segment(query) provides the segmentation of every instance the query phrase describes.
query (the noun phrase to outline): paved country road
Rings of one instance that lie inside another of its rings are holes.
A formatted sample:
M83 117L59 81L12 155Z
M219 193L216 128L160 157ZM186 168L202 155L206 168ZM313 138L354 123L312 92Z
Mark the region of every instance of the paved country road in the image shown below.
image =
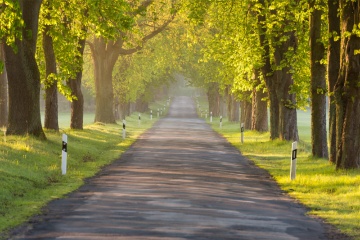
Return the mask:
M326 226L319 221L305 216L306 210L284 194L266 172L256 167L242 156L239 152L216 133L202 120L197 118L195 108L191 99L186 97L178 97L173 100L168 117L162 119L150 130L143 134L137 142L113 164L107 167L97 176L88 180L86 184L67 198L51 202L43 216L37 217L26 231L12 238L17 239L194 239L262 239L281 240L304 239L308 240L327 239Z

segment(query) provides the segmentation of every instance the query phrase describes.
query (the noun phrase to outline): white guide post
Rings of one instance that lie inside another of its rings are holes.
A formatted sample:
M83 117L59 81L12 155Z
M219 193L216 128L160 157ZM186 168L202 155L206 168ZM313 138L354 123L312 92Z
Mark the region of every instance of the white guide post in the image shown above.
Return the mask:
M290 179L293 180L296 178L296 170L297 154L297 143L296 141L292 143L292 149L291 160L290 175Z
M139 112L138 119L138 125L142 124L141 123L141 114Z
M241 143L245 142L244 141L244 123L241 123Z
M126 121L124 118L123 123L122 138L125 139L126 137Z
M220 116L220 128L222 128L222 116Z
M150 112L150 120L152 120L152 109Z
M210 112L210 122L212 122L212 112Z
M68 139L67 141L67 136L68 135L64 134L62 136L62 162L61 167L62 171L62 175L65 175L67 170L67 145Z
M159 113L160 115L159 109L158 107L157 112L157 116L159 119Z

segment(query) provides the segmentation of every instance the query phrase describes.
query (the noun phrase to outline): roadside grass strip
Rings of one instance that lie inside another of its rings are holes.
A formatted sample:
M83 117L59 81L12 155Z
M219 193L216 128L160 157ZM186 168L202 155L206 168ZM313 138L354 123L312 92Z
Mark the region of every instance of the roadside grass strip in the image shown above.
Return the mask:
M126 117L126 139L122 139L122 121L118 120L118 124L109 124L95 123L85 126L83 130L62 129L58 132L45 130L48 141L43 141L30 136L6 136L1 128L0 135L0 239L6 239L9 230L25 222L32 216L40 213L42 209L49 201L63 197L83 185L85 179L95 175L102 167L109 164L120 157L142 133L153 125L157 119L152 120L144 113L139 125L138 113L134 112L130 117ZM68 159L67 175L61 175L61 161L62 133L68 134ZM164 105L164 103L156 103L152 107L156 108Z
M341 231L346 234L360 240L360 170L340 171L336 171L334 166L324 159L320 159L311 157L310 135L309 125L305 135L300 135L300 141L298 145L297 163L296 180L290 181L291 142L277 140L271 141L269 133L261 133L253 131L245 131L245 140L243 144L240 143L240 123L231 123L224 119L222 128L220 130L218 117L211 123L207 120L214 130L215 130L225 137L228 141L240 150L243 155L251 160L258 166L268 171L278 183L283 190L309 208L309 214L318 216L336 227Z

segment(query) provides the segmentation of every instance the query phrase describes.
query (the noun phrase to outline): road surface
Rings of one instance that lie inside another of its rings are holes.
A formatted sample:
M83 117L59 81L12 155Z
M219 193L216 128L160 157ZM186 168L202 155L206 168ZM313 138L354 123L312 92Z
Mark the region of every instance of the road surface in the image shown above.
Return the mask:
M287 240L304 239L308 240L327 239L326 226L319 221L306 216L306 210L284 194L266 172L258 168L246 159L233 147L215 132L202 120L197 118L194 104L189 97L178 97L173 100L167 117L160 120L148 131L118 160L106 168L97 176L90 179L88 183L65 199L56 200L49 204L43 216L37 217L26 231L12 238L17 239L161 239L175 240L184 239L243 239L256 239Z

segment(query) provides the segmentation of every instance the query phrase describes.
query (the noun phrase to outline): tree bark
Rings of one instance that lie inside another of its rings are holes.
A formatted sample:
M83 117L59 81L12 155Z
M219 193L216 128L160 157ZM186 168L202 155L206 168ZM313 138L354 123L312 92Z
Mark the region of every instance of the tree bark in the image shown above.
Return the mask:
M256 90L255 87L253 91L252 104L252 117L251 130L259 131L260 132L264 132L268 131L268 119L267 102L262 100L262 99L267 97L267 93L262 90Z
M337 169L347 169L358 168L360 164L360 126L358 120L360 117L360 89L359 85L360 63L360 55L356 53L360 48L360 38L353 32L353 27L359 25L360 7L359 1L354 1L340 0L341 18L341 47L340 70L339 77L335 86L336 110L336 121L337 125L336 142L337 146L336 165Z
M321 27L322 21L321 19L323 11L316 8L314 0L310 0L309 6L313 9L310 15L310 28L311 68L311 129L312 151L312 156L323 158L328 158L327 134L326 127L326 69L325 65L321 63L325 56L325 47L321 41Z
M207 93L209 106L209 113L212 112L212 116L215 117L219 117L220 115L220 99L219 88L217 83L210 83Z
M147 112L149 109L149 105L148 101L145 100L145 96L143 95L141 96L137 99L136 104L135 111L140 112Z
M7 77L6 68L5 66L3 70L0 74L0 127L5 127L7 126L8 112L8 84ZM4 62L4 57L2 49L0 49L0 61Z
M56 74L57 72L56 67L56 60L54 51L53 46L53 38L49 35L49 31L50 27L46 25L43 34L43 47L45 59L46 70L45 91L45 116L44 127L48 129L52 129L57 131L59 130L58 119L58 108L57 81L51 79L51 75Z
M92 50L94 63L96 101L95 122L112 123L116 123L114 113L113 111L114 97L112 79L112 72L115 64L119 56L113 41L106 42L102 37L94 39Z
M236 99L236 98L232 93L231 97L232 105L231 115L232 113L231 118L231 120L229 121L235 122L239 122L240 120L240 104Z
M244 100L245 101L241 101L240 106L241 104L241 123L244 123L244 128L247 129L251 129L251 122L252 106L251 102Z
M82 130L83 128L84 103L84 99L81 88L82 84L82 66L81 68L76 74L75 79L69 79L68 83L67 83L70 88L72 92L72 95L77 99L73 99L71 103L71 117L70 128L73 129L78 129ZM85 39L80 39L78 42L78 49L79 54L77 57L77 61L81 61L82 59L85 47Z
M17 51L14 51L11 46L4 45L5 59L5 63L7 71L9 94L9 111L7 133L9 135L21 135L30 134L44 139L46 138L41 125L40 106L40 76L38 67L35 58L36 43L37 37L39 12L41 4L41 0L19 0L23 19L25 26L22 31L22 40L18 39L15 40Z
M330 35L328 49L328 79L329 101L329 143L330 147L329 152L329 161L336 164L336 107L334 93L334 88L339 74L340 62L340 41L335 41L335 37L340 35L340 18L338 14L339 8L339 1L335 0L328 0L328 29ZM334 32L336 35L334 36Z

